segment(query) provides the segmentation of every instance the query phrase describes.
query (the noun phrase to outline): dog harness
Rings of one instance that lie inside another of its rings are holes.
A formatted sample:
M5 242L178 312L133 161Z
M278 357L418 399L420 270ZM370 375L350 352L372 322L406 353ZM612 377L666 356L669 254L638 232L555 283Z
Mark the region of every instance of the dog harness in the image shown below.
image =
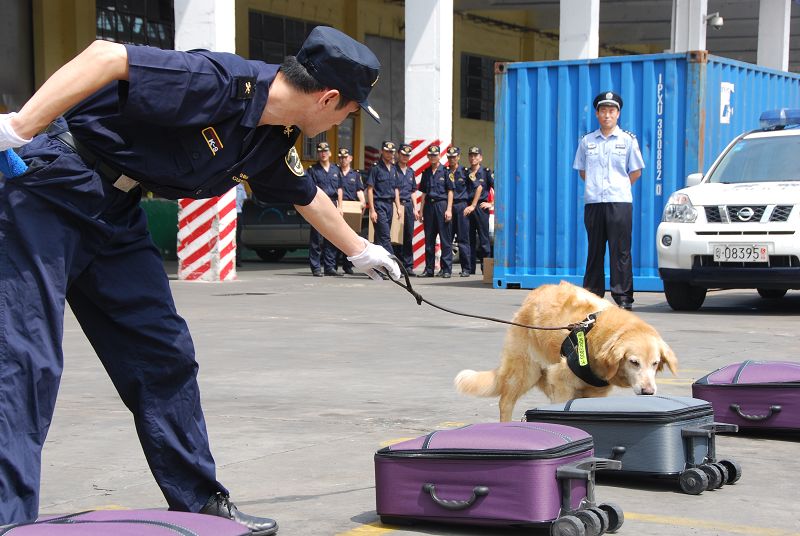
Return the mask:
M561 354L566 360L568 366L573 373L583 381L590 385L597 387L607 387L609 383L596 375L591 369L589 365L589 356L588 347L586 343L586 336L595 324L597 315L602 311L599 311L588 315L586 319L574 325L569 334L565 339L561 346Z

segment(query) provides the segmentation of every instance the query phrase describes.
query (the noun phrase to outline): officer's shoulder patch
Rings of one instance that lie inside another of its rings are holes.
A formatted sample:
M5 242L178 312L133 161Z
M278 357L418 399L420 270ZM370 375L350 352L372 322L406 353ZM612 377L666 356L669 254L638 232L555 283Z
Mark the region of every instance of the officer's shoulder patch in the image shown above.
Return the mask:
M286 164L290 171L297 176L304 176L304 171L300 159L295 147L292 146L287 153L285 159Z
M624 133L628 134L631 138L636 139L636 135L632 132L627 130L623 130Z
M235 77L236 93L236 99L244 100L253 98L256 88L256 77Z

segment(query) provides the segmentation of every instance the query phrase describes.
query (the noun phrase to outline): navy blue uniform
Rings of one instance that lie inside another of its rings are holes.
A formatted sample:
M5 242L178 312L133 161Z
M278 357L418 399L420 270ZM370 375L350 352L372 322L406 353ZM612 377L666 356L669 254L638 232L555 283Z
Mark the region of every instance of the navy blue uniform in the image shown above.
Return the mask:
M459 257L462 273L471 273L470 262L471 258L469 236L469 217L464 215L464 210L470 203L474 194L474 190L472 184L467 175L467 170L462 166L458 166L452 170L448 169L448 174L453 182L454 186L453 215L452 213L453 230L458 244Z
M228 492L217 482L196 380L198 369L193 344L184 320L177 314L160 254L150 239L138 187L126 192L112 185L117 175L101 164L89 165L62 139L68 127L81 146L163 197L208 198L225 192L244 179L260 199L306 205L316 196L316 187L303 171L293 147L300 131L277 126L257 126L278 67L224 53L167 51L127 45L130 80L112 83L81 103L18 151L30 168L26 174L0 182L0 237L4 260L0 265L3 321L0 325L0 482L0 524L34 519L38 511L41 449L50 424L63 365L62 349L64 306L67 300L126 406L131 410L147 462L171 509L199 511L214 492Z
M426 195L423 208L423 223L425 236L426 274L433 275L435 263L435 244L437 235L439 236L441 251L441 271L449 275L452 271L452 233L451 222L445 221L445 212L447 208L447 192L454 190L454 183L448 176L447 168L439 165L434 173L430 167L424 170L418 189Z
M340 174L341 185L343 192L343 201L359 201L358 192L364 190L364 187L361 175L357 170L350 169L350 171L346 174L342 173Z
M312 272L324 269L325 273L336 271L337 248L326 239L312 226L310 230L309 261ZM308 168L307 174L322 191L331 198L334 205L338 205L338 190L341 186L341 170L337 165L330 163L327 172L321 164L317 163Z
M383 246L389 253L393 253L390 234L392 217L393 203L397 186L397 180L394 165L386 166L381 159L370 170L367 179L367 187L374 187L373 198L378 217L378 221L374 225L374 243Z
M487 202L490 189L494 187L494 176L491 170L485 167L480 167L476 172L468 171L468 177L472 184L473 196L478 187L482 187L477 206L470 216L470 249L471 253L470 260L470 273L476 273L476 262L492 255L489 233L489 222L490 210L481 208L481 203Z
M400 200L401 204L404 208L404 217L403 240L398 257L402 259L403 266L409 273L413 271L413 251L412 247L415 217L414 219L414 204L412 199L412 195L417 189L417 185L414 170L410 167L406 167L405 172L401 170L400 166L396 165L396 174Z

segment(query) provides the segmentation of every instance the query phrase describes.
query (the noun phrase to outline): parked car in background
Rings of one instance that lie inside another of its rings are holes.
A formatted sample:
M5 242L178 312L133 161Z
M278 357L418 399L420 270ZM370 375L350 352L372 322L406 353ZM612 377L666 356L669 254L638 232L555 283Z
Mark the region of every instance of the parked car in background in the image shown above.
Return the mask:
M697 310L703 305L708 288L756 289L763 298L772 299L782 298L789 289L800 289L800 110L781 110L762 113L760 129L740 135L730 143L705 174L688 175L687 186L671 195L665 207L657 233L658 266L668 304L675 310Z

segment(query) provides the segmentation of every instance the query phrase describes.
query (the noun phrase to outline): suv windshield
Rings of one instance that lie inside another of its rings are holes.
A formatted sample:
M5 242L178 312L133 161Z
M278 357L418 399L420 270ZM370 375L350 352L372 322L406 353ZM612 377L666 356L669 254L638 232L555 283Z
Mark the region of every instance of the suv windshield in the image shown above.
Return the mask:
M787 136L761 137L741 140L725 155L708 180L709 183L732 183L782 181L800 181L800 136Z

